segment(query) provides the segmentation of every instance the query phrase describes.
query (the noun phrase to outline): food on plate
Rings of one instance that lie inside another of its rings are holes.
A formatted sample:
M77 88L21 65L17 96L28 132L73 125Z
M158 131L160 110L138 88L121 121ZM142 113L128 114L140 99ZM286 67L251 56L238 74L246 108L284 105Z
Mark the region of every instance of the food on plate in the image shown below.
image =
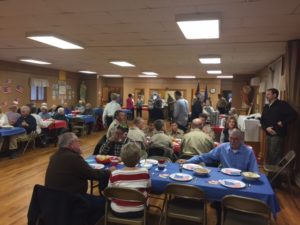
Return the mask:
M111 162L111 159L112 157L108 155L97 155L96 158L96 160L98 163L107 164Z
M256 173L252 172L243 172L242 175L245 179L252 180L256 180L260 178L260 175Z
M209 174L211 170L206 168L195 168L194 171L195 173L201 175L205 175Z

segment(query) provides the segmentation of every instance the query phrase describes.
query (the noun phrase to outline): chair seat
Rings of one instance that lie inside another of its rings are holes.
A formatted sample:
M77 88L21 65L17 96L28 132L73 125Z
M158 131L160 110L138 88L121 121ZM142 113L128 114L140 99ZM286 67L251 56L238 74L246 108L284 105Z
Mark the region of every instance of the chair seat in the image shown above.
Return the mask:
M225 219L223 225L267 225L268 223L268 222L265 217L257 215L250 214L244 213L240 213L232 210L228 210L226 213Z
M107 216L107 220L108 222L124 224L133 225L142 225L144 224L144 220L143 217L137 218L122 218L118 217L113 214L112 214L111 210L109 210Z
M177 198L173 198L175 199L170 200L168 204L168 217L173 218L177 218L185 220L194 221L196 222L203 221L203 217L204 203L201 201L193 199Z
M264 165L264 170L268 172L276 172L281 168L279 166L275 165Z

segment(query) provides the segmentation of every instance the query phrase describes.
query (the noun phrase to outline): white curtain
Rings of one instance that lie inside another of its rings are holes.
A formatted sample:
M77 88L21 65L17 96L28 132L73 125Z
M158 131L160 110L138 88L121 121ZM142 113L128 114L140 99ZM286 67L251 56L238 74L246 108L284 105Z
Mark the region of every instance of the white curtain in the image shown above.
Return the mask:
M32 80L31 78L31 86L42 87L49 87L49 81L44 79L37 79L33 78Z

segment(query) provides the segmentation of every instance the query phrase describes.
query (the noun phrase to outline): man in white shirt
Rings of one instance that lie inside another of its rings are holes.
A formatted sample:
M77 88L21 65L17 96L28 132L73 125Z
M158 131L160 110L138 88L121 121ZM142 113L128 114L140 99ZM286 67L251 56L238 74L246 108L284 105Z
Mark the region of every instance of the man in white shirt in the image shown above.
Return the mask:
M176 101L174 107L173 119L178 125L179 129L183 130L185 132L187 129L188 122L188 118L189 110L188 101L182 97L182 93L178 90L176 92L175 90L175 95Z
M105 106L102 117L103 123L106 127L109 127L112 122L114 118L114 115L117 110L121 110L121 107L119 103L117 102L118 96L116 93L112 93L110 97L111 97L111 102L110 102Z

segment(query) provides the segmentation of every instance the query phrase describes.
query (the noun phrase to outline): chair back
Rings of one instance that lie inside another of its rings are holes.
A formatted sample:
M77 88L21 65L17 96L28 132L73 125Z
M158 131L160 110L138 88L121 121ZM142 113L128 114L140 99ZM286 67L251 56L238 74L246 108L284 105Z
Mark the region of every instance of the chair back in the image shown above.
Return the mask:
M295 157L296 156L295 151L292 150L290 151L281 159L277 165L280 167L286 167Z
M154 156L164 156L165 152L164 148L162 147L150 147L148 150L148 155L149 157Z
M257 215L264 217L266 220L270 221L271 215L271 211L269 207L263 201L256 199L243 197L235 195L226 195L222 200L222 222L224 219L224 215L228 209L236 211L241 213Z
M140 203L146 204L147 200L147 199L140 191L133 189L129 188L113 187L109 187L104 190L104 195L109 202L112 198L120 200L129 201L142 202Z
M205 194L203 190L198 187L190 185L188 185L172 183L173 184L168 184L164 192L165 194L174 196L178 197L187 198L191 198L201 200L205 200Z
M290 151L278 162L277 167L278 168L277 171L274 171L275 173L270 180L271 183L277 178L282 171L286 169L291 162L292 162L295 157L296 156L295 151L292 150Z
M27 217L28 217L28 225L45 225L49 224L62 225L70 224L75 225L80 225L87 224L90 209L90 205L88 201L78 194L69 193L64 191L54 189L39 185L35 185L33 191Z

